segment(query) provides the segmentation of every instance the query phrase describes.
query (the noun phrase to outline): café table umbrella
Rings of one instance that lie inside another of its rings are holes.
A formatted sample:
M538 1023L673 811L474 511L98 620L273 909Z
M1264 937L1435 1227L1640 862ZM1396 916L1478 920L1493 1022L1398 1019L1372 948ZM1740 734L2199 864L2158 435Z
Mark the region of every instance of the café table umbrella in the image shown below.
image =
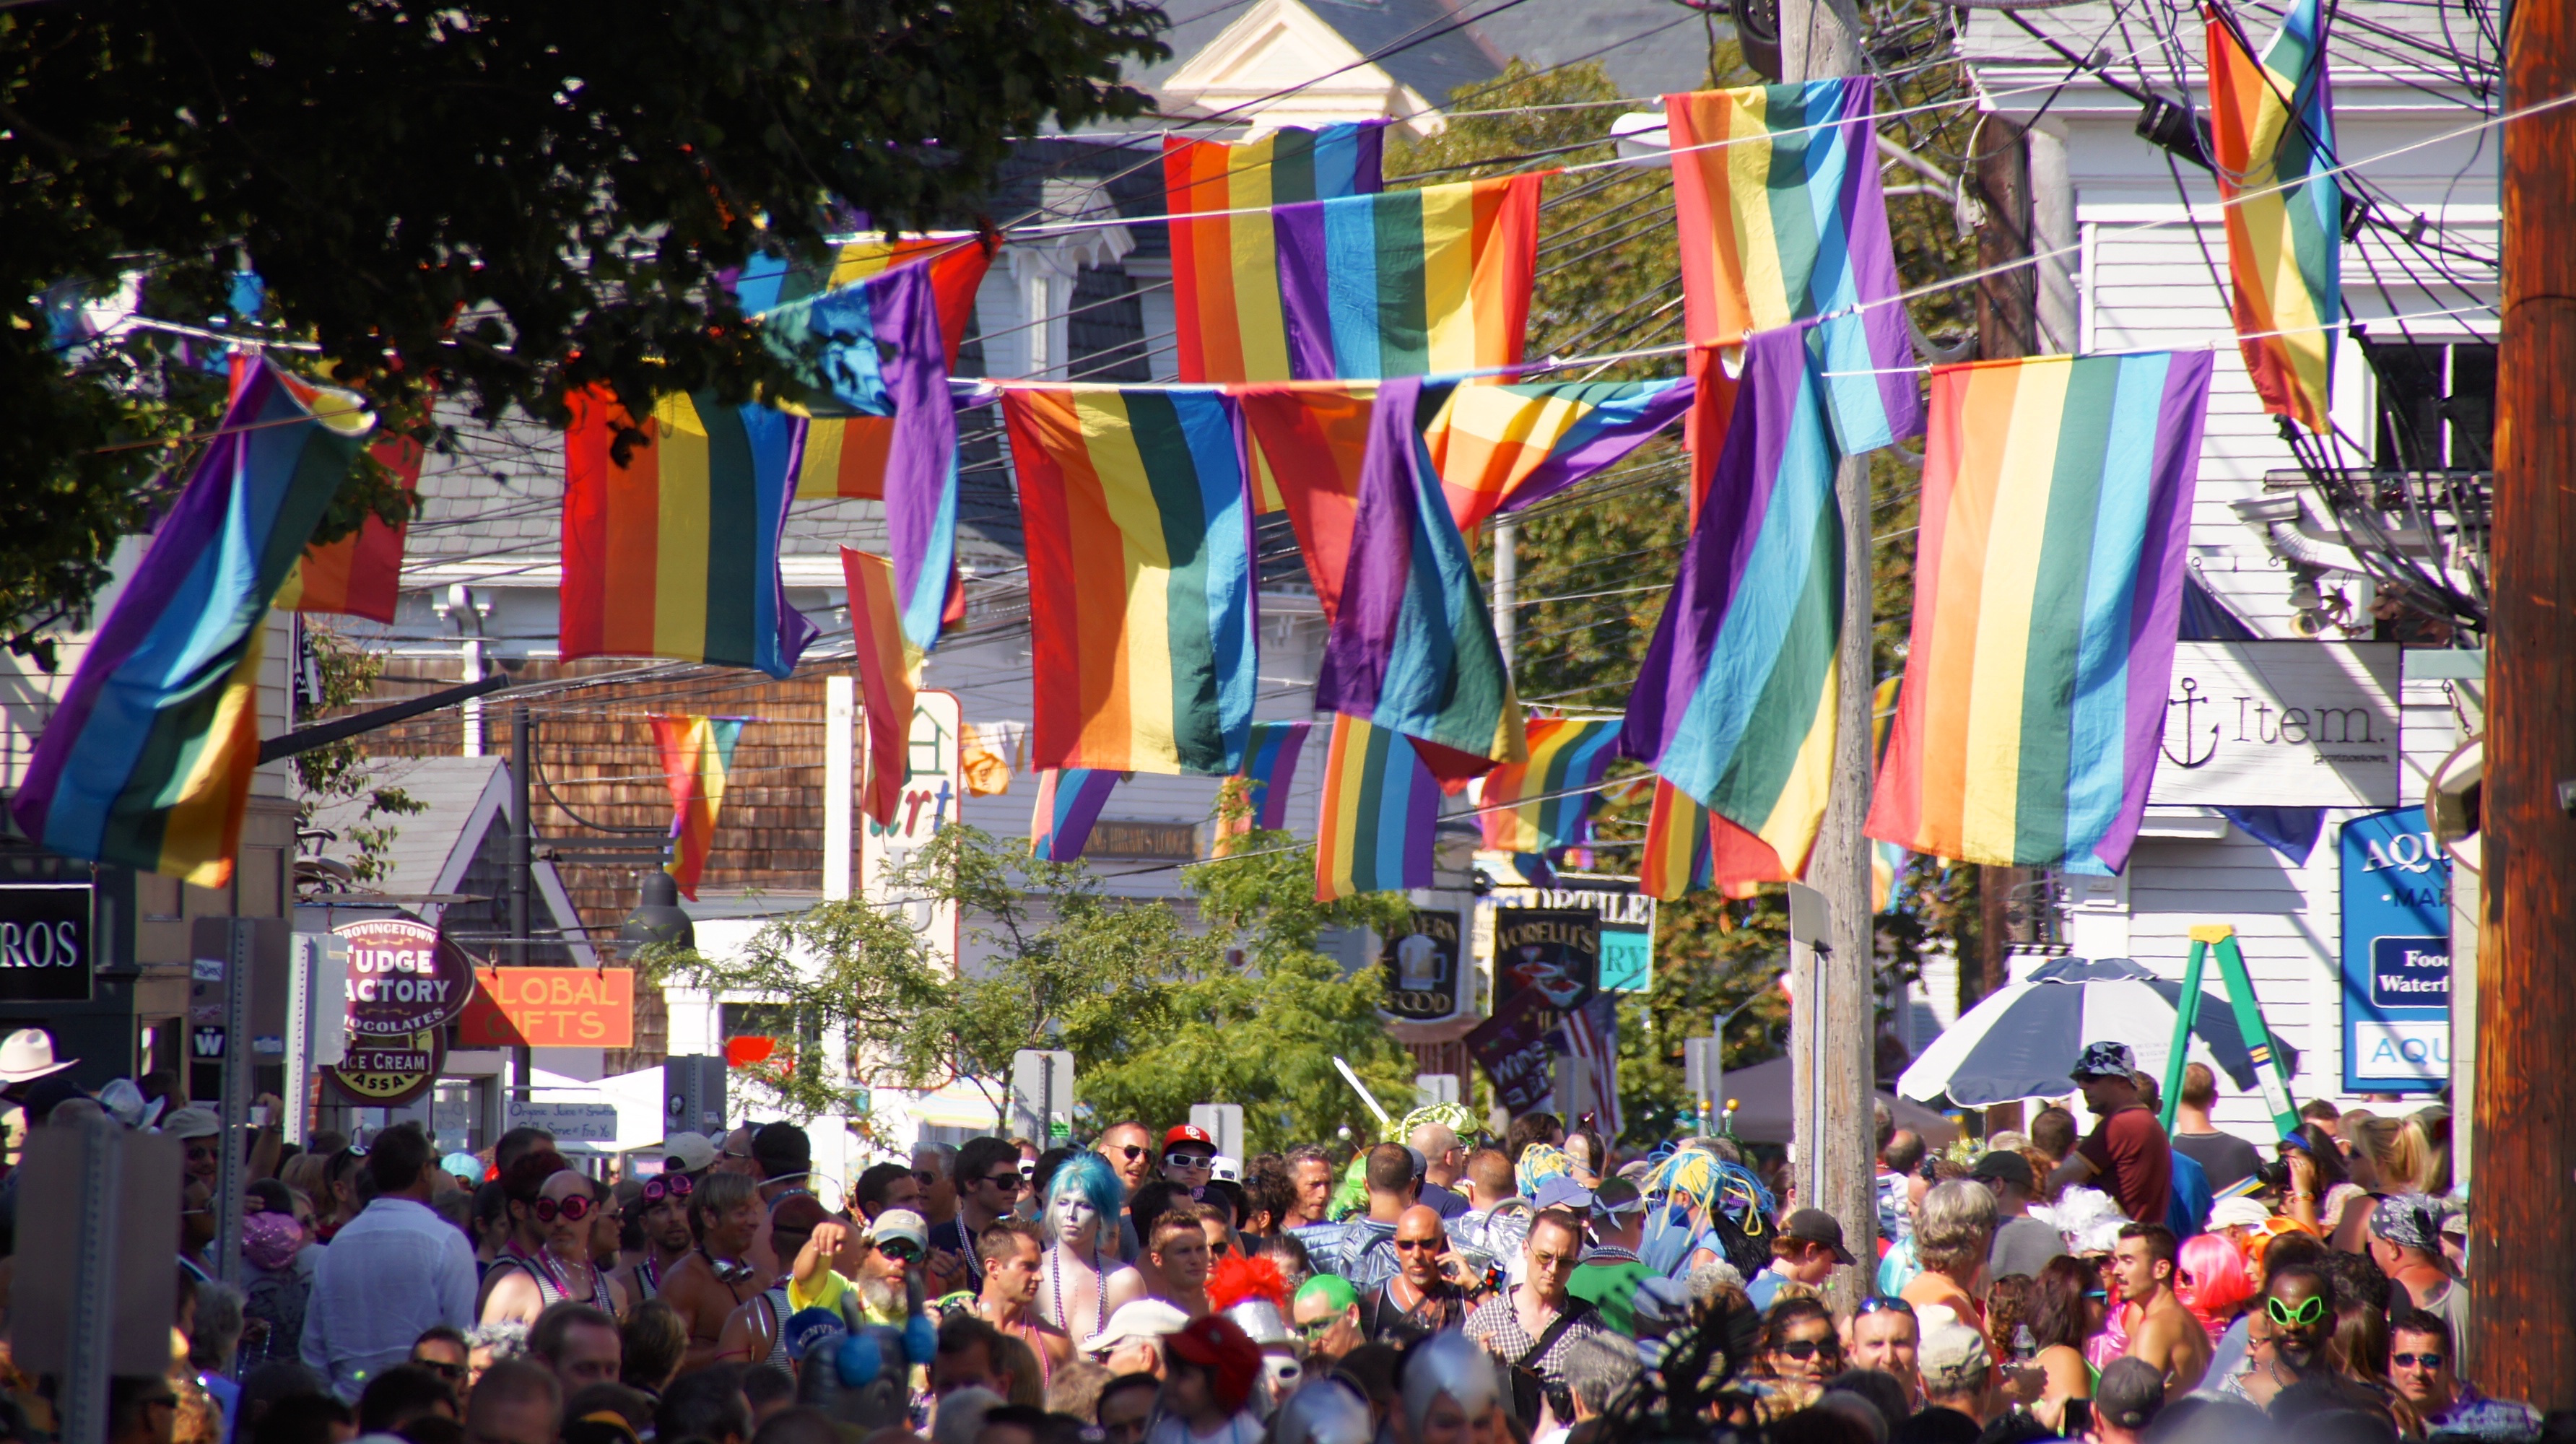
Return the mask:
M2068 1074L2085 1045L2101 1041L2125 1042L2133 1051L2139 1071L2160 1080L2166 1072L2182 987L2128 958L2084 959L2054 959L1982 1000L1930 1044L1897 1081L1898 1096L1926 1102L1946 1096L1953 1105L1976 1107L2031 1098L2058 1097L2078 1091ZM2241 1092L2257 1088L2255 1063L2226 1001L2206 991L2192 1033L2187 1057L2210 1065ZM2295 1070L2295 1052L2274 1039Z

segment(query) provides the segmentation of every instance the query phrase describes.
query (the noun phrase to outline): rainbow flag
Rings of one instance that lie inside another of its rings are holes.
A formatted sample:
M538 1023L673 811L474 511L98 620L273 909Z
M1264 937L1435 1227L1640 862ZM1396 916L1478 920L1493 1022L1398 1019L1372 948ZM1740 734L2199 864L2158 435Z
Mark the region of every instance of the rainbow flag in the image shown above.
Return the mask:
M1758 835L1794 873L1803 871L1827 795L1835 727L1836 647L1841 625L1843 541L1833 486L1839 455L1823 416L1822 396L1797 332L1762 331L1750 339L1725 446L1629 702L1623 750L1648 762L1694 801Z
M891 418L882 473L885 522L906 638L925 655L934 649L952 599L958 486L957 429L931 267L911 264L774 308L761 316L762 340L796 374L805 399L864 415Z
M1923 425L1915 364L1893 258L1873 133L1874 80L1852 77L1665 96L1675 188L1687 336L1693 344L1734 346L1753 333L1814 321L1809 342L1823 371L1825 403L1840 451L1855 455L1918 433ZM1837 315L1863 303L1869 310Z
M1686 372L1695 385L1692 403L1684 419L1684 439L1689 458L1689 479L1686 524L1694 527L1712 481L1736 401L1737 382L1726 368L1723 347L1695 346L1686 354Z
M562 527L561 654L564 661L593 656L647 656L757 668L777 678L789 676L815 628L785 600L777 565L795 456L792 418L766 407L725 405L711 393L672 393L660 399L623 466L614 459L614 429L634 425L610 395L597 388L573 394L565 442L567 473Z
M133 575L116 596L36 744L10 809L25 834L56 853L174 876L207 888L229 883L259 745L257 685L265 620L374 421L352 394L294 386L263 361L255 365Z
M2340 287L2342 204L2329 100L2324 26L2317 0L2290 0L2280 27L2258 61L2229 17L2213 11L2207 25L2212 160L2222 196L2233 290L2233 319L2244 359L2267 412L2289 416L2315 435L2329 430L2331 363L2336 333L2344 321Z
M2178 626L2186 541L2213 358L2206 351L1997 361L1936 369L1925 463L1913 625L1902 692L1865 832L1923 853L1988 864L2116 871L2124 865L2144 807L2161 734Z
M649 718L675 809L670 835L675 841L674 855L665 865L683 895L695 901L698 884L712 849L712 838L725 794L735 748L746 719L685 715L654 715Z
M1541 175L1522 175L1280 206L1272 214L1289 376L1301 380L1362 379L1468 371L1521 362L1534 272Z
M1478 799L1480 825L1486 849L1533 855L1580 844L1589 838L1588 818L1597 795L1587 790L1598 785L1614 756L1621 727L1620 721L1534 718L1526 723L1528 762L1499 765L1484 777Z
M1316 899L1323 902L1364 892L1432 886L1441 789L1405 737L1352 716L1335 716L1328 750L1316 841Z
M1640 889L1661 901L1673 901L1692 890L1714 889L1738 900L1756 895L1764 883L1785 882L1790 876L1770 847L1751 833L1721 817L1716 817L1660 776L1655 782L1640 873Z
M1007 389L1002 408L1022 497L1034 652L1033 765L1226 776L1241 767L1257 684L1250 513L1245 500L1242 421L1232 401L1218 393L1071 386Z
M309 545L298 565L294 610L304 613L353 615L389 624L395 620L407 524L390 525L370 513L356 531L331 543ZM425 449L418 440L407 436L386 438L368 447L369 455L386 468L406 495L416 492Z
M1690 379L1648 381L1511 384L1469 382L1452 387L1424 428L1425 444L1458 527L1471 532L1493 513L1519 510L1556 494L1617 462L1689 410L1696 387Z
M1373 381L1345 387L1257 386L1230 390L1246 420L1263 480L1278 500L1259 504L1262 514L1285 510L1328 625L1336 614L1358 508L1360 468L1365 458L1377 385Z
M1384 380L1373 415L1341 605L1331 624L1316 684L1316 705L1450 750L1475 772L1528 758L1522 718L1476 573L1417 428L1424 383L1414 376Z
M1270 207L1381 192L1384 120L1329 125L1319 130L1284 128L1252 140L1232 144L1166 137L1163 158L1177 328L1177 376L1183 382L1285 381L1290 373L1273 222Z
M1249 800L1253 809L1252 825L1259 830L1277 830L1286 826L1286 812L1302 750L1314 725L1310 720L1254 722L1251 726L1242 774L1249 782Z
M1031 852L1039 860L1069 864L1080 857L1111 790L1122 778L1119 772L1101 769L1043 769L1032 823Z
M844 546L840 549L857 657L859 690L864 707L868 748L867 773L862 792L862 810L880 825L891 828L902 785L909 775L908 738L924 659L904 638L895 598L892 566L888 560Z

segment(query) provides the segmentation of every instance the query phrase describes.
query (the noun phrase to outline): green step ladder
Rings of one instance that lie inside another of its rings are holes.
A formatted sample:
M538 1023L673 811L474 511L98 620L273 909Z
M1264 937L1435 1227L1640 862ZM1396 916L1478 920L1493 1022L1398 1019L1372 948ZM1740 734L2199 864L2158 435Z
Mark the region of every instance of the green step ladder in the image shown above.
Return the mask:
M2174 1122L2189 1040L2204 996L2202 989L2208 958L2214 948L2236 1025L2247 1045L2261 1092L2280 1134L2294 1132L2300 1121L2289 1088L2288 1066L2261 1013L2232 924L2199 924L2188 929L2191 946L2177 1004L2177 1021L2163 1080L2160 1121L2169 1134Z

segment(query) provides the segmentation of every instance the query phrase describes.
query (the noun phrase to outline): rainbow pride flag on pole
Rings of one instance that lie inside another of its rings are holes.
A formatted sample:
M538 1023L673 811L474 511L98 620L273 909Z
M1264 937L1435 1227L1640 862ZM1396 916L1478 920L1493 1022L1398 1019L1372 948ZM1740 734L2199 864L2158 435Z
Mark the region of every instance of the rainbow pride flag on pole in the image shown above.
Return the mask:
M1364 892L1432 886L1441 787L1405 737L1356 717L1335 716L1328 750L1316 840L1317 901L1327 901Z
M1903 687L1865 832L1921 853L1986 864L2115 871L2124 866L2146 799L2159 745L2179 621L2186 542L2213 359L2205 351L1984 362L1935 370L1925 462L1914 617Z
M1541 175L1523 175L1279 206L1272 214L1289 375L1302 380L1356 379L1461 372L1521 362L1534 274Z
M1373 415L1341 604L1331 626L1316 684L1316 705L1450 750L1475 771L1528 758L1522 718L1476 573L1417 428L1424 384L1416 377L1383 381Z
M696 901L698 884L712 849L712 838L727 788L734 751L746 719L687 715L653 715L650 719L675 811L670 834L675 844L673 857L665 864L682 894Z
M207 888L229 883L259 746L257 686L262 632L271 608L375 421L352 393L298 387L261 361L232 400L221 425L133 574L116 596L37 742L10 810L25 834L60 854L178 877Z
M660 399L622 467L611 450L616 426L633 424L605 391L590 390L571 397L573 420L565 439L567 471L562 529L561 654L565 661L592 656L644 656L757 668L776 678L788 677L815 629L784 597L777 564L795 456L793 418L765 407L725 405L711 393L673 393Z
M1584 843L1590 834L1587 822L1597 794L1587 790L1597 786L1615 754L1621 727L1620 721L1535 718L1526 723L1528 762L1500 765L1484 776L1478 797L1480 826L1486 848L1526 856Z
M1092 767L1118 771L1228 775L1241 767L1257 683L1250 514L1245 495L1242 421L1232 401L1219 393L1071 386L1006 389L1002 408L1021 491L1028 559L1034 663L1033 763L1040 768Z
M1033 857L1048 862L1069 863L1079 859L1111 791L1122 776L1118 772L1101 769L1068 768L1042 770L1032 825L1031 850Z
M1177 328L1177 378L1185 382L1278 381L1291 377L1271 207L1381 192L1384 120L1330 125L1317 130L1289 127L1237 144L1166 137L1163 158Z
M867 773L862 792L862 810L881 826L892 827L902 785L909 774L908 738L924 659L904 638L895 598L892 567L888 560L844 546L840 551L853 629L868 748Z
M2324 31L2318 0L2290 0L2279 29L2259 59L2249 53L2231 17L2213 12L2207 24L2212 160L2223 200L2233 293L2233 319L2246 365L2267 412L2289 416L2314 435L2329 430L2331 360L2344 313L2340 289L2342 193L2334 150Z
M1648 381L1503 384L1470 382L1453 387L1423 429L1427 451L1459 528L1471 532L1494 513L1515 511L1555 495L1620 460L1688 411L1696 388L1690 379Z
M1623 750L1643 760L1699 804L1756 834L1793 873L1802 871L1822 815L1830 778L1843 566L1842 532L1832 484L1839 459L1799 334L1783 329L1750 338L1734 414L1707 501L1685 545L1683 561L1629 701Z
M1688 339L1695 345L1736 345L1752 333L1814 321L1810 344L1823 371L1824 398L1838 447L1847 456L1882 447L1922 430L1922 408L1888 227L1873 133L1874 80L1849 77L1666 96Z

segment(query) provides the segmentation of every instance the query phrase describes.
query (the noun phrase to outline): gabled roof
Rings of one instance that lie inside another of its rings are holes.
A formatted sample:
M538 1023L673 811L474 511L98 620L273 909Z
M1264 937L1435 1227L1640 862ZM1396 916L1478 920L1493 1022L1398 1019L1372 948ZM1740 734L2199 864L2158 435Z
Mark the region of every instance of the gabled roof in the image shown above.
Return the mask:
M1175 59L1140 73L1136 82L1166 97L1166 104L1214 113L1245 105L1245 114L1266 114L1274 122L1304 123L1409 114L1442 104L1454 89L1492 79L1505 61L1449 0L1252 0L1244 6L1221 5L1179 25L1165 37ZM1296 94L1267 105L1268 98L1293 86Z

